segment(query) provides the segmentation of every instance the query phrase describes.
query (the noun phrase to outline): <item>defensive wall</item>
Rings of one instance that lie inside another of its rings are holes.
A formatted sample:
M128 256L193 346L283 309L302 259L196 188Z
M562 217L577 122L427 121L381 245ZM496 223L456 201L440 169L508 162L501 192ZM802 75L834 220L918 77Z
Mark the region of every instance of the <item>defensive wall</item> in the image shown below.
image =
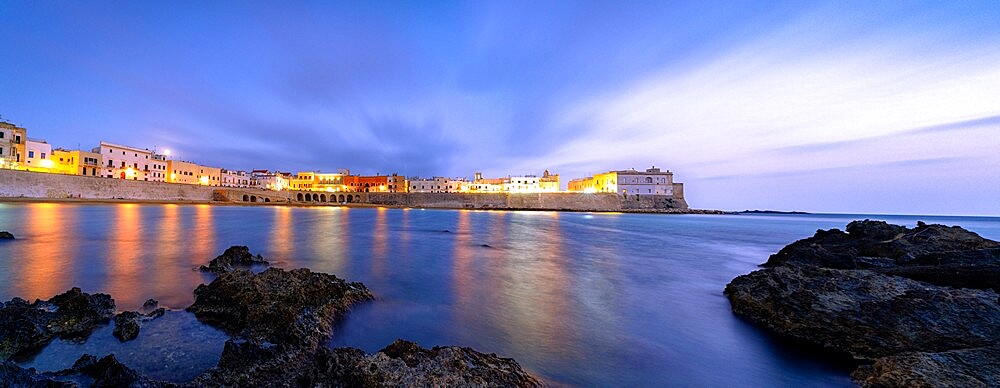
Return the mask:
M683 197L640 195L623 196L611 193L350 193L328 193L289 191L275 191L247 188L212 187L195 185L130 180L9 170L0 170L0 197L48 198L53 199L73 198L102 200L185 201L238 203L261 203L311 205L362 204L402 207L473 209L505 209L595 211L650 211L688 208ZM683 193L682 188L675 188L675 193Z

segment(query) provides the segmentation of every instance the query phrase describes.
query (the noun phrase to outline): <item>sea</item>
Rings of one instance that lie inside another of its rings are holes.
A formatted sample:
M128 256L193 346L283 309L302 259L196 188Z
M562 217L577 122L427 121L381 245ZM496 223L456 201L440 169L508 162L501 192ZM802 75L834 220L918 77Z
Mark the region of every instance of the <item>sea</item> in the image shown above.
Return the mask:
M227 335L198 321L183 309L193 303L193 289L214 279L196 270L231 245L245 245L281 269L308 268L366 284L378 299L355 307L336 327L328 345L376 352L401 337L427 347L457 345L516 359L526 370L554 386L691 386L704 387L851 386L850 363L802 345L786 343L733 314L722 290L732 278L755 270L781 247L823 229L840 228L855 219L877 219L914 227L917 221L962 226L990 239L1000 239L1000 218L902 215L788 214L682 215L327 207L231 206L147 204L1 203L0 229L12 232L18 239L0 242L0 300L48 298L74 287L112 295L119 310L137 310L150 297L172 311L144 325L137 340L122 343L112 336L112 324L99 327L86 339L57 339L41 350L15 357L18 364L47 372L67 368L83 354L114 354L123 363L154 378L178 382L189 380L217 363Z

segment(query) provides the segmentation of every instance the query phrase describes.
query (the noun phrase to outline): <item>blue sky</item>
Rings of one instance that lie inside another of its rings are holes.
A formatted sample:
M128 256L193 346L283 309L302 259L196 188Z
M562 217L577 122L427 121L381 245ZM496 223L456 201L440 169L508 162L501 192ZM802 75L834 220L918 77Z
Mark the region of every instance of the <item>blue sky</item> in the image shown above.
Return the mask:
M694 208L1000 215L1000 2L691 2L272 2L5 2L0 4L0 116L57 146L91 148L100 140L171 150L180 158L233 169L335 170L342 167L364 174L471 176L475 170L494 176L554 171L567 180L611 169L662 167L674 171Z

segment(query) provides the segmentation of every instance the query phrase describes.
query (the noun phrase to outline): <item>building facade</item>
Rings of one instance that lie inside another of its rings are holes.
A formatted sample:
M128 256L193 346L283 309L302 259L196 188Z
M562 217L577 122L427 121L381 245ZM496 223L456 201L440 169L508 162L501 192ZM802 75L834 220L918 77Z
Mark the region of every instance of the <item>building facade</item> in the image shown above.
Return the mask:
M158 155L148 149L144 149L105 142L101 142L99 146L91 151L100 155L103 176L109 178L163 182L167 180L168 163L162 155Z
M290 190L314 191L335 192L350 191L349 186L345 183L347 175L343 173L300 172L297 172L289 181Z
M0 168L15 169L21 168L25 158L26 148L25 142L27 138L26 129L4 121L0 121Z
M24 162L21 166L24 170L39 172L52 172L56 164L50 159L52 151L51 145L44 140L38 139L27 138L25 142L26 155Z
M256 181L249 173L242 171L228 170L223 168L220 172L221 176L220 182L220 186L227 187L250 188L257 187Z
M167 168L169 172L167 182L174 183L199 185L208 186L221 186L221 168L205 166L191 162L175 160L168 160Z
M287 189L290 187L290 180L293 176L289 173L277 172L272 172L268 170L253 170L250 174L255 186L263 189L270 190L279 191Z
M101 164L101 155L98 153L79 150L68 150L56 148L52 152L52 159L55 164L53 172L71 175L100 176Z
M470 182L464 179L459 179L442 177L424 178L418 178L414 177L407 180L407 184L409 192L420 193L452 193L461 192L468 189Z
M669 171L662 171L654 166L644 171L628 170L611 171L580 179L575 179L569 183L569 191L605 193L614 193L626 195L659 195L674 196L674 190L673 173Z

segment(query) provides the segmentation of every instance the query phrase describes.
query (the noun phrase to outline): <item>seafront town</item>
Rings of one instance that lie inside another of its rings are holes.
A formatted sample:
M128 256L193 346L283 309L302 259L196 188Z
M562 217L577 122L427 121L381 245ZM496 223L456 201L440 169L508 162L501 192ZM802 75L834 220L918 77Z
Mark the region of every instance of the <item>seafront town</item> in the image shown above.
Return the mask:
M0 121L0 169L5 169L57 174L88 176L112 179L279 191L394 193L547 193L567 192L588 193L615 193L627 196L683 196L683 184L674 182L672 172L653 167L643 170L613 170L569 181L567 190L561 190L560 174L553 174L546 170L540 175L527 175L490 178L477 171L471 179L464 177L408 177L396 173L384 175L357 175L345 168L330 172L311 171L287 172L268 169L238 170L211 166L173 158L169 149L150 149L101 141L94 148L72 150L53 146L45 140L29 137L27 129L5 121Z

